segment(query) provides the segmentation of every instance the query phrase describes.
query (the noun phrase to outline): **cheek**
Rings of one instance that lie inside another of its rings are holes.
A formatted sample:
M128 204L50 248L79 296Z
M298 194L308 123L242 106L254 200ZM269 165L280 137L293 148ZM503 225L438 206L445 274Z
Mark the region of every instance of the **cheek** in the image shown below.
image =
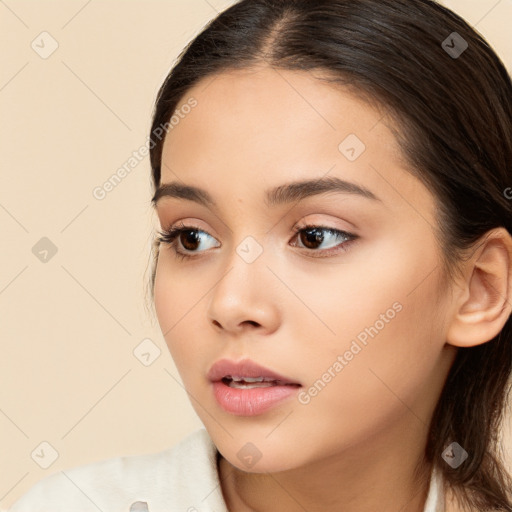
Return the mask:
M193 292L194 288L183 283L183 274L176 270L176 266L168 261L170 255L161 253L158 263L155 276L154 295L155 310L161 330L172 357L179 369L179 362L182 358L181 354L190 344L179 342L185 334L184 329L189 326L194 313L194 305L199 299L198 294Z
M172 249L168 248L162 248L160 254L155 274L154 296L155 308L162 332L166 335L172 327L173 332L181 322L190 322L189 317L207 289L204 278L197 272L192 272L188 269L183 269L171 253Z
M378 332L389 332L392 324L406 326L408 317L412 325L417 321L423 321L429 310L435 310L439 292L436 281L439 273L439 258L431 232L414 233L416 238L427 240L421 246L411 240L411 233L414 229L406 226L400 233L383 233L355 246L335 264L302 269L299 273L292 266L280 268L285 281L293 284L293 289L302 302L290 301L290 305L296 304L295 318L304 326L304 333L315 326L324 339L323 347L330 348L335 352L342 348L344 343L377 323ZM305 304L311 314L304 309ZM396 309L404 309L399 314Z
M425 248L413 245L404 238L402 242L398 239L373 245L371 251L359 251L358 256L341 267L335 280L326 281L321 293L309 294L310 304L336 334L323 337L322 353L308 360L309 382L317 390L312 390L311 404L316 403L313 407L325 408L341 418L349 411L351 420L366 419L370 413L381 417L404 409L403 402L413 404L424 391L426 382L432 379L443 344L444 326L442 316L443 305L439 303L438 256L433 242Z
M159 259L155 275L154 295L155 311L163 335L171 356L180 375L187 388L194 389L198 382L198 368L208 368L208 364L216 358L215 350L217 346L211 343L211 336L202 335L207 331L200 326L205 326L205 302L208 292L212 287L216 276L209 276L200 271L183 270L172 260L173 256L168 253Z
M172 325L172 319L174 308L174 303L176 298L175 293L176 288L174 286L170 278L169 272L165 264L166 263L161 250L159 257L155 273L154 292L154 299L155 309L161 330L164 335Z

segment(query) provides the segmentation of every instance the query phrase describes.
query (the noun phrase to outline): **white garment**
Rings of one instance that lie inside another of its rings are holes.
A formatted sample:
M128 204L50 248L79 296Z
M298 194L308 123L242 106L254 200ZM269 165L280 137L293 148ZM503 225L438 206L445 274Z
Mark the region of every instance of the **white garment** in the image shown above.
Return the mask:
M111 458L52 474L38 482L5 512L212 512L228 512L221 490L217 468L216 448L205 429L201 428L192 433L175 446L157 453ZM423 512L444 512L444 501L440 475L435 469L432 475L428 497Z

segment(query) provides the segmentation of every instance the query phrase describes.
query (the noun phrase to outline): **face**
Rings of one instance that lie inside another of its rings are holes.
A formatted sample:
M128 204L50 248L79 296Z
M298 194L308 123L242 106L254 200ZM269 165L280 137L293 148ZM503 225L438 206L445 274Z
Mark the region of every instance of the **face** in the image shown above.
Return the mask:
M163 147L161 184L177 183L203 189L212 202L200 202L188 197L161 196L156 207L162 230L185 226L186 231L161 246L155 278L154 299L159 324L194 408L223 456L240 469L248 470L239 450L262 454L250 472L279 471L303 466L363 445L406 418L414 422L426 417L437 401L445 340L448 293L440 279L440 250L434 238L435 214L434 197L408 170L382 112L360 100L346 90L328 84L309 73L259 68L225 73L205 79L187 93L182 105L194 98L193 105L169 131ZM276 391L234 389L222 383L214 385L207 376L211 366L219 359L250 360L300 385L283 387L283 398L262 409L261 402L279 395ZM250 401L245 412L228 411L217 401L215 390L222 386L223 397ZM289 184L310 181L313 185L286 189Z

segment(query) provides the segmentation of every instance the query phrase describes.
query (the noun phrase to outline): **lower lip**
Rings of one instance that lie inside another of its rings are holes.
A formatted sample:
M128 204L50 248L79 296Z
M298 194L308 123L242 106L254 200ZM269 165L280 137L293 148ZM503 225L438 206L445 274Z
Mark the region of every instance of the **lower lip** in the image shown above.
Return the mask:
M256 387L249 389L232 388L220 381L221 382L213 382L213 390L215 398L221 407L227 412L235 415L246 416L254 416L262 413L277 405L278 403L296 393L300 386L292 385L279 385L268 387Z

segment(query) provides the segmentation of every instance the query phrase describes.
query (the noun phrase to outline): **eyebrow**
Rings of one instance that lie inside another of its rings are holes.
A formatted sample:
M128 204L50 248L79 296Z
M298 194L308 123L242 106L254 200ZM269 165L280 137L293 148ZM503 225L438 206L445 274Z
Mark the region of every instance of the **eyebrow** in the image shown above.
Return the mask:
M332 192L352 194L365 198L377 201L382 201L372 192L363 186L342 179L337 177L325 177L323 178L297 181L281 185L265 191L265 202L268 207L274 207L280 205L302 200L315 195ZM208 207L211 206L215 207L217 206L211 195L204 189L195 186L187 185L174 181L159 186L151 201L155 207L161 198L168 197L183 199L193 201Z

